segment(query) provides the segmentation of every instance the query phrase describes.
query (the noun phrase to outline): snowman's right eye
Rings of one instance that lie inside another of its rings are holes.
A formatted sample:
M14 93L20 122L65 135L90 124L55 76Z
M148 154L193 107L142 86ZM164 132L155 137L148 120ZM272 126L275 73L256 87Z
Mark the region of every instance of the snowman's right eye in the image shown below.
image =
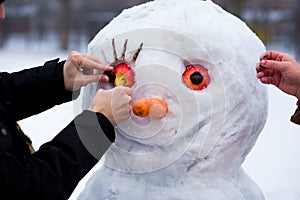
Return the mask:
M115 43L114 39L112 39L112 44L114 56L114 62L113 62L109 65L115 68L111 71L104 71L104 74L108 76L109 80L109 82L113 84L115 86L124 86L131 87L134 83L135 74L132 68L131 64L133 64L136 60L139 54L142 49L143 43L141 43L139 48L136 51L131 61L127 61L125 57L125 55L127 47L128 40L127 39L125 40L122 54L121 58L118 58L117 55Z
M186 69L182 75L182 79L185 85L191 89L194 90L200 90L204 89L209 85L210 81L210 77L207 70L203 66L199 65L190 65L186 66Z

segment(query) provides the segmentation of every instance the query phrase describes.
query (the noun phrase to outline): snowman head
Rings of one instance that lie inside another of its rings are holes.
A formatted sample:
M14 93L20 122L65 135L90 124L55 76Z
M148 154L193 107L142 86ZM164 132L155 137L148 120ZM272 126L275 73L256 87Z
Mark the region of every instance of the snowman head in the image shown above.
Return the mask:
M127 121L118 124L116 128L117 136L115 142L102 160L104 164L117 169L135 172L147 172L160 169L175 164L185 163L197 159L204 163L203 165L221 169L239 167L254 144L265 123L267 110L266 89L257 80L255 74L255 66L260 54L265 51L263 44L253 32L240 20L210 1L192 0L188 1L172 0L157 0L125 10L102 30L97 35L89 45L89 53L97 57L105 63L119 68L115 75L119 83L126 82L133 90L133 102L139 99L154 98L163 100L166 104L167 108L166 112L158 117L138 116L132 112L132 117ZM115 85L111 84L94 84L85 90L84 98L87 103L98 88L109 88ZM121 79L118 73L125 74Z

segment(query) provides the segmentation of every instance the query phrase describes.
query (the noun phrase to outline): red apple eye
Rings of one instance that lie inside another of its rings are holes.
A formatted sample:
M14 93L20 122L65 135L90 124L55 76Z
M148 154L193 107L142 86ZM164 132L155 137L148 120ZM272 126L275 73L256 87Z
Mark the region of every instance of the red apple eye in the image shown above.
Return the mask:
M132 69L129 65L125 63L122 63L118 65L114 68L115 77L114 84L116 86L124 86L131 87L134 83L134 79L135 75L133 70Z
M210 77L207 70L202 66L200 65L188 65L182 76L182 79L186 86L193 90L200 90L204 89L209 85L210 81Z
M133 56L132 60L128 62L129 61L125 60L125 56L128 40L126 39L124 44L123 51L122 55L120 59L118 59L115 45L114 40L113 38L112 43L114 56L115 60L109 65L113 67L114 67L113 71L106 71L103 73L109 77L109 82L113 84L115 85L113 86L124 86L131 87L134 83L134 79L135 75L134 72L131 67L130 64L134 64L142 48L143 44L144 43L142 43Z

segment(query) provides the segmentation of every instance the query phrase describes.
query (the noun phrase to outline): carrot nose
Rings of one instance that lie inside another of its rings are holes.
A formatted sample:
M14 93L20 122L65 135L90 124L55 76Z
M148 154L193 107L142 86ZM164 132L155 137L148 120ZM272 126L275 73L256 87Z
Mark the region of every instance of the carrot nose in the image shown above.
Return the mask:
M160 119L166 116L168 112L168 105L166 101L162 99L158 98L139 98L141 99L137 99L133 104L132 109L135 115L139 116L140 117L149 117L155 119Z

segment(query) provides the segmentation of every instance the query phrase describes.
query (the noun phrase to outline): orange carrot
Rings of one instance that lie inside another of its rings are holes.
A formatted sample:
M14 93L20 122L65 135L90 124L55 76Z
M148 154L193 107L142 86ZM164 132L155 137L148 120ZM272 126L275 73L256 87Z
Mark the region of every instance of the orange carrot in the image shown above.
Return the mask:
M145 117L149 116L150 118L159 119L165 116L167 116L166 115L168 111L168 106L165 100L158 98L140 98L135 101L132 107L134 114L140 117Z

